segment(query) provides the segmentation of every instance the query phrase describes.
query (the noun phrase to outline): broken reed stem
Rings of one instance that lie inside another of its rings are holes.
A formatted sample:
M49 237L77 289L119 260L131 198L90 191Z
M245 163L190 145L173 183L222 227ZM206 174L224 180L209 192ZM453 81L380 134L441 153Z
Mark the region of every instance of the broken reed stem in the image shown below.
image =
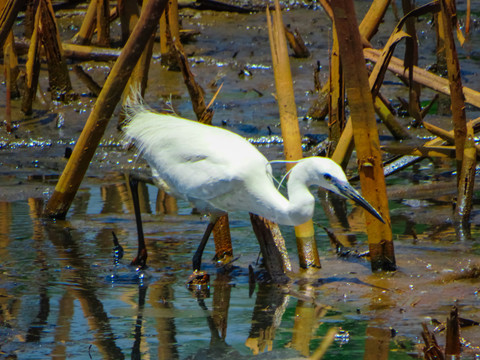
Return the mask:
M284 239L277 224L270 221L260 216L250 213L250 218L254 232L258 240L266 268L271 277L277 282L281 282L284 280L288 280L286 273L291 271L292 269Z
M467 0L466 10L465 27L465 32L467 36L468 36L470 32L471 16L471 0Z
M6 130L9 134L12 130L11 121L11 83L12 83L11 79L12 75L10 70L11 68L12 48L11 44L7 44L3 47L4 51L4 60L6 87L6 93L5 116L5 122Z
M6 67L6 71L8 71L10 77L9 82L10 89L11 93L11 99L20 97L20 93L19 88L17 82L18 76L19 78L20 71L18 67L18 58L15 46L14 36L13 35L13 31L10 31L9 35L5 44L4 45L4 55L9 57L5 63L6 65L8 62L8 67Z
M6 41L3 47L4 63L4 67L6 87L5 119L6 130L9 134L12 130L11 115L11 99L19 96L18 88L16 82L19 73L18 66L18 61L16 56L14 42L13 31L10 31Z
M155 32L152 32L145 48L136 64L134 69L130 77L126 88L123 94L123 99L122 103L123 105L130 94L132 89L140 89L141 96L144 96L147 86L148 76L153 50ZM139 15L130 4L130 10L132 13L128 14L124 14L125 18L125 21L129 20L129 26L133 29L137 22ZM119 124L123 123L124 117L123 112L119 117ZM142 11L145 9L142 6ZM137 11L139 10L137 4Z
M294 33L287 27L285 27L284 32L285 30L286 37L289 44L291 48L294 52L294 56L298 58L308 58L310 55L310 53L297 29L296 28Z
M369 214L365 213L372 271L381 270L387 271L396 269L394 251L385 181L383 172L378 133L368 75L363 56L361 40L356 19L353 0L338 0L332 3L336 28L338 33L339 45L342 64L345 75L345 85L351 113L351 119L357 155L362 194L368 202L381 213L387 224L382 223Z
M73 36L72 41L73 44L86 45L90 44L96 27L97 9L97 0L93 0L89 3L86 14L79 31Z
M96 0L97 2L96 20L97 34L97 45L102 46L108 47L110 44L110 17L109 4L109 0Z
M24 5L24 0L8 0L6 1L2 1L3 6L0 13L0 48L3 48L9 34L20 10L21 10Z
M410 138L410 134L397 120L395 116L390 109L384 102L381 97L379 93L374 100L374 107L376 113L393 136L397 140L404 140Z
M227 264L233 259L233 248L231 238L231 234L229 224L229 218L227 213L218 219L214 227L213 232L214 241L215 249L215 254L214 258L217 263L222 265Z
M454 145L455 140L453 131L447 131L441 128L424 121L423 120L422 124L424 128L437 137L442 139L451 145ZM469 133L469 127L472 127L474 123L473 121L469 121L467 124L467 138L466 145L467 145ZM474 143L473 145L475 146L477 154L480 158L480 145L478 145ZM473 132L473 127L472 130Z
M45 215L52 218L64 218L72 202L105 130L109 120L118 102L136 63L141 55L151 35L156 29L161 14L166 6L167 0L150 0L144 4L145 10L141 16L121 54L115 63L99 96L93 108L68 162L57 184L53 193L46 206Z
M49 85L52 99L65 101L69 99L72 88L69 73L64 55L59 33L52 5L51 0L40 0L37 12L40 12L40 26L38 30L39 35L44 48L48 66L49 81Z
M455 138L457 168L457 174L460 175L461 171L467 129L466 127L465 98L462 89L462 85L459 62L452 30L456 28L456 13L454 0L440 0L441 9L441 13L445 38L445 48L447 67L450 91L451 105Z
M477 149L475 145L474 131L470 121L467 125L467 135L465 143L462 166L458 184L458 193L457 202L455 210L455 220L459 223L466 225L469 223L473 201L473 195L476 169Z
M425 345L423 348L424 355L424 359L429 360L444 360L445 357L436 340L434 333L429 330L427 324L422 322L422 337L424 341Z
M169 4L167 8L168 12L168 16L167 18L169 30L169 33L173 41L177 40L180 41L180 31L179 22L178 5L178 1L176 0L169 0Z
M79 80L83 82L92 93L95 97L98 97L101 91L101 88L89 74L84 71L81 65L77 64L73 66L73 70Z
M32 112L32 105L36 94L38 83L40 68L40 46L39 33L40 13L39 11L35 11L33 30L30 43L26 65L25 87L23 96L21 109L26 115L30 115Z
M119 0L117 6L120 19L122 39L122 44L125 44L129 36L132 31L134 26L138 21L140 13L139 4L135 1Z
M202 119L202 117L206 110L206 107L204 99L204 92L203 88L199 85L190 69L187 57L179 38L172 41L175 56L177 60L177 64L180 68L184 79L185 84L189 93L191 99L193 111L194 111L198 120ZM211 118L210 121L205 121L205 123L211 124Z
M449 80L441 77L426 70L413 66L413 81L421 84L434 90L447 95L451 93L449 85ZM400 77L409 77L409 69L406 69L403 61L395 57L391 57L390 61L388 64L388 69ZM477 107L480 107L480 92L479 92L467 87L462 87L466 102ZM363 51L366 59L373 62L379 61L382 51L380 50L369 48L365 48Z
M370 5L369 9L359 26L359 31L362 37L369 41L377 32L379 26L382 22L385 14L391 2L390 0L373 0L372 4Z
M458 310L456 306L453 306L447 319L446 326L446 336L445 355L452 359L456 358L460 356L461 347L460 338L460 327L458 315Z
M275 9L272 20L268 6L266 9L267 15L267 20L274 73L275 82L282 134L284 142L284 152L286 160L297 160L303 158L300 133L295 102L292 77L291 72L281 11L278 0L275 0ZM313 223L310 219L309 221L301 225L295 227L295 231L300 265L302 268L317 267L321 267L316 243L314 233ZM287 171L294 165L287 163Z
M346 122L345 115L345 88L338 45L338 40L335 28L335 24L333 21L332 30L332 35L333 41L330 59L330 74L329 78L330 86L330 90L328 98L329 120L328 125L330 146L329 144L328 155L330 158L336 148L339 141ZM343 170L346 168L346 164L342 163Z

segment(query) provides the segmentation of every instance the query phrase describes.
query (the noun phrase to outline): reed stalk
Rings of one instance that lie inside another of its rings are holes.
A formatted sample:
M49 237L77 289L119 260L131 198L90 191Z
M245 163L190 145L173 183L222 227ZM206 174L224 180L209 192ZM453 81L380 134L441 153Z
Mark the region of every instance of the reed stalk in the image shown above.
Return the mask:
M363 57L363 50L352 0L338 0L332 3L334 18L338 34L340 54L345 75L345 83L351 114L351 120L357 156L362 193L366 200L380 212L387 223L382 223L369 214L365 214L372 270L395 270L396 268L386 189L385 179L383 174L382 161L374 108L367 71Z
M45 216L53 218L65 218L90 162L103 135L109 120L119 100L131 74L151 35L155 31L160 17L168 0L149 0L145 5L145 10L142 14L130 37L113 67L91 112L69 160L46 206Z
M6 1L2 1L3 5L0 11L0 48L3 48L4 45L15 21L19 12L24 5L24 0L8 0Z
M267 6L267 20L275 81L282 133L284 144L284 153L286 161L293 160L298 160L303 157L301 144L301 140L293 89L293 85L282 16L278 0L275 0L275 11L272 18ZM295 227L296 239L300 266L303 268L316 267L321 267L316 243L314 233L313 222L311 220L303 224ZM287 164L287 171L294 165L292 164Z

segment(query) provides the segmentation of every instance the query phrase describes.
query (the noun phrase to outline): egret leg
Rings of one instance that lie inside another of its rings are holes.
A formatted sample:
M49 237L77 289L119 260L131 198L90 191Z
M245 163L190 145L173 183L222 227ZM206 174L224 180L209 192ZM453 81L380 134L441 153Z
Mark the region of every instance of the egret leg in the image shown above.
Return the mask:
M193 270L195 271L200 270L203 252L207 243L211 233L218 219L218 217L212 218L214 217L212 217L207 227L200 243L194 255L192 260L193 266Z
M129 178L129 182L132 198L134 209L136 223L137 227L138 243L138 249L137 256L132 260L131 265L139 266L141 269L146 268L146 261L148 256L145 242L144 237L139 200L138 191L138 186L139 180L130 174Z

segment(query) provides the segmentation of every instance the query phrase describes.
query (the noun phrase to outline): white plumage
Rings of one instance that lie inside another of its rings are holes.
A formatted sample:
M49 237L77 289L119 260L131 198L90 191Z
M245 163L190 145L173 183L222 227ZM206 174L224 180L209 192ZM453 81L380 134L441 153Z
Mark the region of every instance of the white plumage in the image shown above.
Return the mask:
M127 117L124 129L126 139L133 141L151 167L154 178L172 194L190 201L198 208L212 215L215 220L222 212L247 211L284 225L299 225L312 218L314 210L314 197L307 187L315 185L352 199L366 209L379 220L384 221L379 213L349 184L341 167L329 158L311 157L300 160L291 171L287 182L288 200L279 192L273 183L271 166L268 161L255 147L242 137L227 130L170 115L154 113L137 98L130 101L126 108Z

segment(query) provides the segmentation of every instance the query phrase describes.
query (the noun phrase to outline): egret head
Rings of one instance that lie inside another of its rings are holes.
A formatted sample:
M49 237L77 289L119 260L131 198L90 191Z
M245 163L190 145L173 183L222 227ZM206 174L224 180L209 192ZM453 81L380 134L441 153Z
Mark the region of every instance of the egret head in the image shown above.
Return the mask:
M337 194L354 201L354 202L362 207L379 220L385 224L385 221L375 208L366 201L357 190L350 185L342 168L337 163L330 159L326 158L317 158L322 162L317 165L317 178L319 177L317 184L323 188Z

